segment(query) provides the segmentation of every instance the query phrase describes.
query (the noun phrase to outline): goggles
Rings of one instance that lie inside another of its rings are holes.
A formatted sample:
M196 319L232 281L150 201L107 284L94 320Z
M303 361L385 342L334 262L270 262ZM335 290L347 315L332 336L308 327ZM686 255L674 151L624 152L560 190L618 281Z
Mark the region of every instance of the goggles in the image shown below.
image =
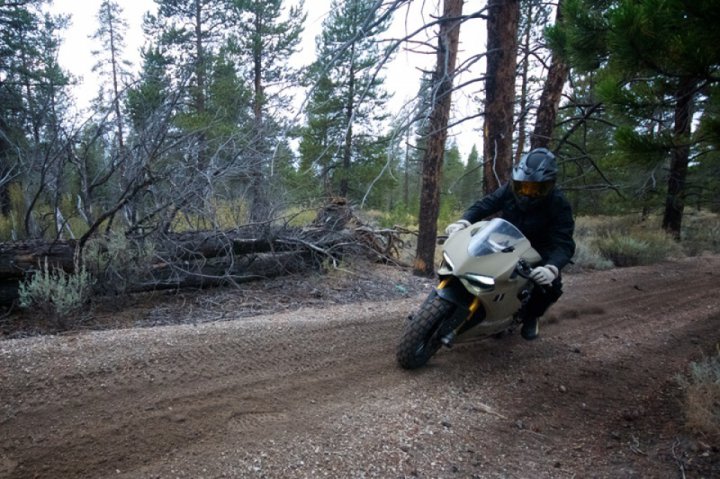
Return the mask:
M551 191L555 185L554 181L535 182L527 181L513 181L513 192L519 196L522 196L532 198L539 198L547 196Z

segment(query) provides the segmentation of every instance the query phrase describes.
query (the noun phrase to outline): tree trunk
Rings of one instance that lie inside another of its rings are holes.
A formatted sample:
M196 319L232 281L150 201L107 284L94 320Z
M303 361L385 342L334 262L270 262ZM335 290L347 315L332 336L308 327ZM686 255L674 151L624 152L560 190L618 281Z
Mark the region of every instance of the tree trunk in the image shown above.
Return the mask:
M115 44L116 38L115 27L114 22L115 18L110 13L109 24L110 50L112 74L113 94L113 102L118 138L118 145L120 154L123 155L120 162L124 162L124 143L123 120L120 103L121 92L120 91L118 66L119 60ZM123 164L121 168L125 169ZM124 177L124 173L120 176Z
M528 1L526 4L524 31L522 34L523 40L520 46L522 53L522 61L519 70L519 75L521 80L520 89L519 106L518 110L519 114L517 130L518 131L517 142L517 146L515 154L515 162L518 162L524 152L527 132L526 131L528 114L530 109L528 104L529 92L530 59L531 51L531 34L533 27L533 20L534 2Z
M256 11L254 21L253 64L253 78L254 92L253 107L256 149L255 157L250 169L250 193L251 199L250 220L257 223L269 221L271 213L267 188L268 181L264 174L266 159L268 152L268 146L264 129L263 107L265 102L264 93L264 88L262 80L264 52L262 42L262 18L260 12Z
M349 191L349 181L351 165L353 136L354 96L355 98L355 44L352 43L350 49L350 70L348 76L348 95L346 107L346 131L343 152L341 174L341 178L339 188L339 196L343 198L348 197Z
M207 108L206 87L206 75L208 67L208 63L203 42L205 34L202 27L203 4L201 0L195 0L195 50L196 58L195 71L197 84L193 100L197 116L203 118ZM197 163L200 173L204 172L210 162L210 155L208 151L207 136L202 130L197 135L198 140Z
M484 189L486 193L492 192L509 179L512 167L513 119L518 42L517 38L520 10L520 0L490 1L487 20L488 38L484 136Z
M9 187L10 183L8 182L2 182L0 185L0 214L5 215L9 215L11 211L11 203L9 191Z
M277 229L269 234L252 229L243 229L221 232L192 232L166 235L160 244L155 245L157 263L187 263L195 261L204 262L226 256L236 257L266 253L296 252L330 250L339 248L344 244L350 246L355 243L360 244L357 238L358 234L367 240L367 233L383 235L389 234L390 230L374 231L361 225L347 225L347 217L341 225L337 219L327 220L320 226L301 229ZM19 242L0 243L0 279L5 280L13 279L18 280L35 270L46 259L50 265L70 272L74 271L76 255L79 245L79 240L59 240L51 242L40 240L30 240Z
M0 170L0 214L5 215L9 215L12 209L9 189L10 183L9 178L11 177L10 172L11 165L8 160L10 156L11 144L8 140L5 134L0 134L0 158L3 158L5 163ZM10 132L5 119L0 117L0 131L5 132ZM2 82L0 80L0 87L2 86Z
M409 151L409 143L410 127L406 131L405 149L404 166L403 193L403 203L406 210L409 210L409 170L409 160L410 156Z
M194 99L196 112L200 115L204 114L206 109L205 92L206 88L205 81L205 76L207 67L204 49L203 40L204 34L202 28L202 2L199 0L195 0L195 18L194 33L196 61L195 68L196 79L197 85L194 94Z
M569 73L569 67L557 54L553 54L551 65L548 70L547 76L537 113L535 127L531 139L531 149L543 147L548 149L552 138L552 134L555 124L563 88ZM556 25L562 24L562 11L564 0L559 0L557 6L556 21Z
M432 80L433 101L429 121L429 136L422 162L422 178L418 242L414 266L414 274L431 277L434 273L435 251L437 235L437 221L439 214L441 169L443 162L451 101L451 94L458 47L460 26L461 22L457 20L462 14L463 0L445 0L443 16L440 25L436 68Z
M690 150L689 143L691 128L692 107L694 102L695 84L691 79L682 79L677 91L674 118L674 145L672 150L666 201L662 227L677 240L680 241L682 221L685 199L685 192Z
M123 190L127 189L131 181L128 177L128 166L129 158L126 154L123 124L123 117L121 107L121 91L119 77L119 63L120 65L119 53L115 45L116 41L115 20L114 13L107 3L105 8L108 8L108 23L110 46L110 52L111 70L113 90L113 105L117 130L118 160L119 177L120 185ZM125 208L129 222L133 225L137 220L137 208L132 203L128 203Z

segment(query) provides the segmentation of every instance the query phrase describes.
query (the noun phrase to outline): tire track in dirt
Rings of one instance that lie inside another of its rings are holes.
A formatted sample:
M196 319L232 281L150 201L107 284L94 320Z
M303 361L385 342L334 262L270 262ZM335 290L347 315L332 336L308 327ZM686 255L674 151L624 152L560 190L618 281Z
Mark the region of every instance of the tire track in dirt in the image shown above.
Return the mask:
M382 303L364 303L219 323L85 334L77 337L38 338L0 343L0 477L314 477L326 475L340 477L460 477L526 477L527 471L537 470L537 477L586 476L600 477L667 476L677 466L667 458L667 438L651 439L650 426L665 430L680 419L667 413L676 396L670 394L667 377L683 367L693 350L698 352L715 342L720 310L717 285L707 273L720 267L720 258L673 262L666 265L567 276L566 293L542 327L542 339L529 344L515 336L442 350L425 369L413 372L400 371L394 363L394 347L405 317L423 298ZM635 454L629 445L637 438L646 455Z
M582 284L573 284L566 288L573 297L564 297L550 313L551 321L562 323L561 330L568 322L580 328L583 334L595 335L598 341L603 341L606 334L620 335L623 329L629 328L633 330L651 326L658 329L658 334L671 323L676 315L706 317L709 312L720 311L720 302L707 300L718 288L716 279L720 274L714 275L712 271L717 271L718 261L712 256L706 260L686 261L632 269L632 278L629 282L623 278L627 270L621 269L592 273L582 276ZM578 308L578 301L584 304Z
M674 272L660 276L655 268L637 268L587 274L571 278L563 298L541 328L542 340L526 345L511 344L506 352L496 352L503 361L494 361L471 347L457 351L451 361L461 368L472 368L476 360L490 360L492 365L484 370L484 389L502 391L502 395L488 400L503 405L496 409L509 421L486 425L482 432L487 439L482 447L518 458L527 468L517 467L505 477L527 477L527 472L548 462L544 473L534 473L535 477L561 477L565 475L583 477L676 477L679 465L673 451L682 433L682 400L674 375L685 372L688 361L700 359L717 344L720 319L719 287L704 271L715 270L719 264L715 257L706 263L695 261L667 264ZM696 477L709 477L714 474L700 471ZM621 278L625 274L633 276L630 284ZM497 365L501 365L504 374L495 374Z
M97 357L79 361L87 367L55 379L46 377L33 386L33 378L5 377L6 409L14 409L13 417L6 417L1 425L8 433L3 442L6 456L15 456L14 477L42 477L46 470L67 477L103 474L122 464L123 468L167 453L173 449L229 429L237 432L263 429L285 422L307 395L317 399L317 390L343 390L338 383L345 384L349 375L358 380L368 371L356 371L354 344L360 340L368 343L365 354L377 357L384 347L383 357L389 357L388 344L380 345L380 339L389 337L389 324L384 318L320 321L288 321L278 327L263 321L244 322L223 335L222 326L209 327L208 337L175 335L165 344L156 344L146 336L148 358L135 358L126 363L122 352L112 359L110 366L96 368ZM29 386L40 400L27 402L25 393ZM26 434L27 430L42 431L42 442ZM77 398L66 397L67 390L81 392ZM347 308L345 314L357 314L353 308Z

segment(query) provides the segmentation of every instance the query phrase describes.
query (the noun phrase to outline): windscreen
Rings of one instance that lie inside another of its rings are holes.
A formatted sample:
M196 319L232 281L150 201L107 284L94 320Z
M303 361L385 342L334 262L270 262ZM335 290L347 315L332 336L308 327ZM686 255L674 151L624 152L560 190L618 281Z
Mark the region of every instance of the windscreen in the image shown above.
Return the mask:
M472 256L482 256L500 252L504 250L510 250L518 243L524 239L523 234L514 226L510 223L500 218L495 218L488 223L484 228L479 231L472 237L468 246L468 254Z

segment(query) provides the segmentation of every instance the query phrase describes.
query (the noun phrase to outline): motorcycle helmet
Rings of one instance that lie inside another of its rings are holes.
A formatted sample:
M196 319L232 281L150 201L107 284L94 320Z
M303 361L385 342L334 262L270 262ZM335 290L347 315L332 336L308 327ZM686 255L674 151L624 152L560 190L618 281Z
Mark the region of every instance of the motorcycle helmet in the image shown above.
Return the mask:
M545 148L537 148L523 155L513 169L511 188L520 209L524 211L538 205L548 196L555 186L558 170L555 155Z

